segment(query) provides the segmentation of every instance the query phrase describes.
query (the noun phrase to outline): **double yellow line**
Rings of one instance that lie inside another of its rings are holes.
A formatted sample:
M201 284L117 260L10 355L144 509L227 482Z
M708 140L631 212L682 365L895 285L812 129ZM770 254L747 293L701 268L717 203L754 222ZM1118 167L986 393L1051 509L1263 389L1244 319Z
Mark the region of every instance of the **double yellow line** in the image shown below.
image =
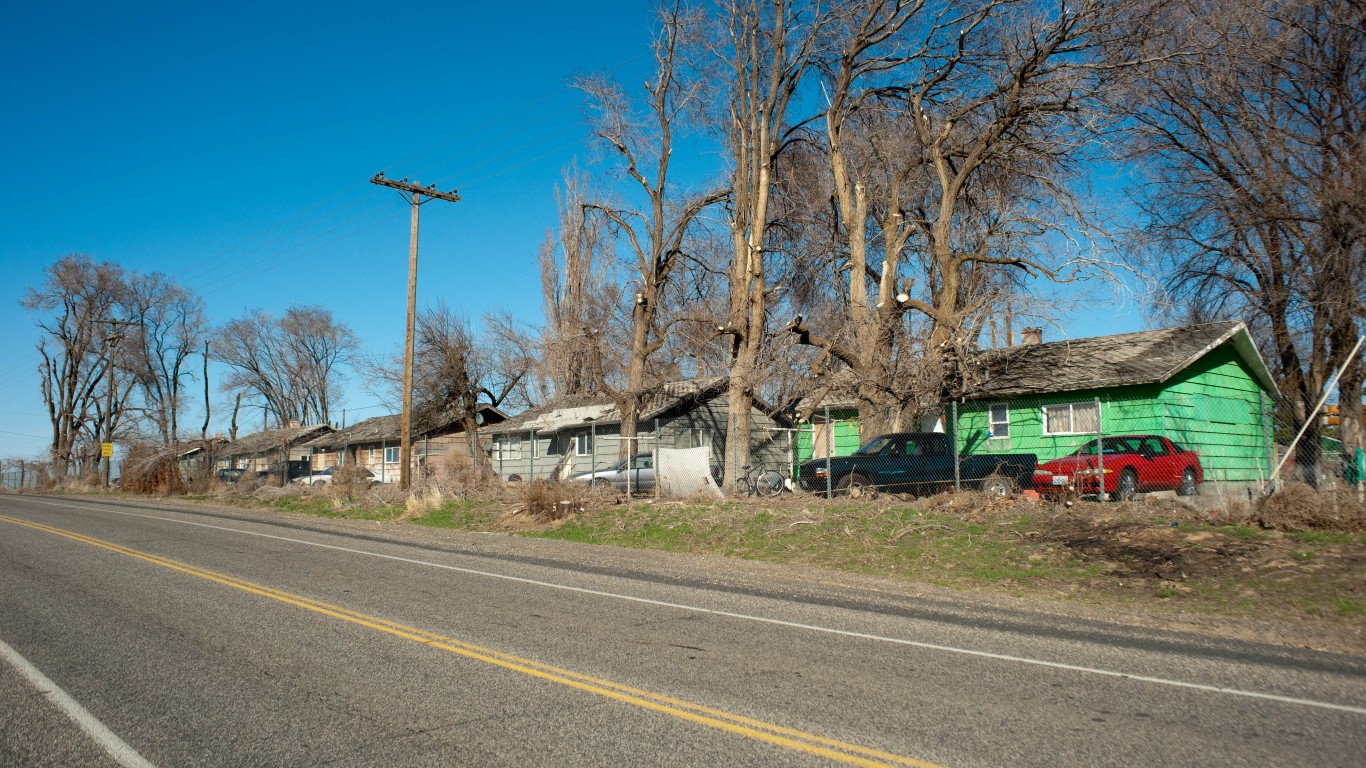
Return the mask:
M52 534L124 555L274 600L554 683L770 744L852 765L865 766L911 766L915 768L938 768L934 764L816 735L798 730L630 687L475 645L395 622L351 610L66 530L0 515L0 521Z

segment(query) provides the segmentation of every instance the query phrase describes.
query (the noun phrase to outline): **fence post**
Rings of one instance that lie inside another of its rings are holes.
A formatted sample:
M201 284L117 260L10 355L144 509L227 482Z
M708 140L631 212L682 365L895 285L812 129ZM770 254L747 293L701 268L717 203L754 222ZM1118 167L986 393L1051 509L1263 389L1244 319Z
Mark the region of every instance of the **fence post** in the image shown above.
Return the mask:
M1355 451L1355 465L1359 503L1366 503L1366 452L1360 446Z
M957 437L958 411L958 404L956 400L951 400L951 421L949 427L951 435L950 438L953 450L954 474L954 484L955 492L961 491L961 473L959 447Z
M827 461L826 484L826 498L832 498L832 479L830 469L832 465L833 451L833 426L830 420L830 410L828 404L824 408L824 422L826 437L826 457Z
M1099 483L1098 501L1104 504L1107 500L1107 494L1105 490L1105 477L1103 443L1103 422L1100 397L1094 398L1097 420L1096 432L1098 485Z
M1264 473L1258 473L1264 478L1263 483L1268 481L1275 463L1275 453L1274 434L1271 428L1269 408L1269 399L1263 390L1259 395L1261 406L1261 414L1266 464Z
M794 477L797 464L796 460L797 442L794 438L795 429L786 431L787 439L787 479L790 486Z

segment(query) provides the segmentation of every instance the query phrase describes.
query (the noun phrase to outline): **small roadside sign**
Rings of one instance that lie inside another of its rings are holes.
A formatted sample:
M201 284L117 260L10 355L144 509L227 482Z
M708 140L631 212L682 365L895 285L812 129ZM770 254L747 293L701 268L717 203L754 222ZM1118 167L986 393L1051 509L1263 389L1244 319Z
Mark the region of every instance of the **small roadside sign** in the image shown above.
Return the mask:
M114 450L114 444L111 442L103 442L101 445L101 457L112 457Z

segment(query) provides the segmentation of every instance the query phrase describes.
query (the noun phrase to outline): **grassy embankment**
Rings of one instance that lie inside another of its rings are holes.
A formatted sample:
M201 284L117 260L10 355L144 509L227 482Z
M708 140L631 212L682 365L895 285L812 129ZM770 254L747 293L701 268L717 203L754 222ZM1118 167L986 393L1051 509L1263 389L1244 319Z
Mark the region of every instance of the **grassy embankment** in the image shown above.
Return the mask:
M461 500L410 507L378 500L343 503L327 495L302 494L267 498L213 498L214 503L338 518L402 522L440 528L496 532L585 543L726 556L850 571L978 592L1147 610L1292 622L1326 622L1352 631L1366 627L1366 534L1316 531L1283 533L1249 524L1233 516L1198 512L1180 505L1061 505L994 500L972 493L918 500L834 501L802 497L763 502L690 502L577 500L570 506L578 511L556 520L530 514L524 499Z

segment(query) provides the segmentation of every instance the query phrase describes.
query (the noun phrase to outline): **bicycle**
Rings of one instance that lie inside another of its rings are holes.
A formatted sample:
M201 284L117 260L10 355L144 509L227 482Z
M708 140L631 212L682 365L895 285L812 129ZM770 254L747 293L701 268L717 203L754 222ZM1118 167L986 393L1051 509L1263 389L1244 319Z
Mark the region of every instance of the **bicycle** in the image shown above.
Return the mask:
M749 496L771 497L779 495L786 488L786 480L782 474L765 466L754 467L746 466L741 469L744 474L741 478L742 488Z

